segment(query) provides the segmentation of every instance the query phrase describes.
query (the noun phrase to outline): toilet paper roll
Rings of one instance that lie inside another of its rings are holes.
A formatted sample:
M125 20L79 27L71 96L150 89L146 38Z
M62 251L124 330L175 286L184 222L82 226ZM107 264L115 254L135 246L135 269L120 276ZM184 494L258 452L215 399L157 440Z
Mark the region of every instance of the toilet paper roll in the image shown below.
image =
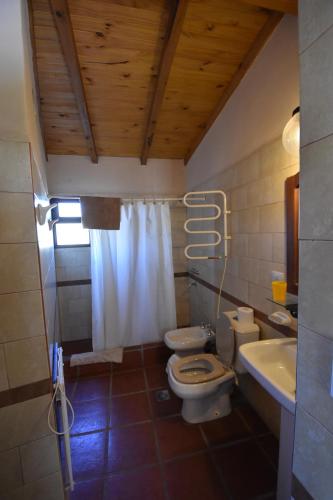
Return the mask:
M237 310L237 315L239 323L243 324L247 324L255 322L254 321L254 312L252 308L246 307L239 307Z

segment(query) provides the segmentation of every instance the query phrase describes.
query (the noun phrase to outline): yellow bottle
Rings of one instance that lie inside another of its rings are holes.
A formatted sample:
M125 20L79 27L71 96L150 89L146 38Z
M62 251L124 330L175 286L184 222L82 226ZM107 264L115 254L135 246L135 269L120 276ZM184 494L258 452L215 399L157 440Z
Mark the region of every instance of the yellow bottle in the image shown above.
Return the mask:
M272 281L272 292L273 300L277 302L279 302L286 303L287 285L286 281Z

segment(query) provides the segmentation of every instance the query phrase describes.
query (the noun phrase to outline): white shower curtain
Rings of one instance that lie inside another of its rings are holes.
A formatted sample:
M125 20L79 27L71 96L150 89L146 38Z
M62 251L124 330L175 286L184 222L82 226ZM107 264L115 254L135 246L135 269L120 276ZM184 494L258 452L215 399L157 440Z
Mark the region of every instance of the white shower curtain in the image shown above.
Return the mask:
M168 204L136 202L122 205L120 230L90 230L91 252L92 299L92 334L94 351L140 344L162 340L164 332L176 327L176 314L170 218L170 210Z

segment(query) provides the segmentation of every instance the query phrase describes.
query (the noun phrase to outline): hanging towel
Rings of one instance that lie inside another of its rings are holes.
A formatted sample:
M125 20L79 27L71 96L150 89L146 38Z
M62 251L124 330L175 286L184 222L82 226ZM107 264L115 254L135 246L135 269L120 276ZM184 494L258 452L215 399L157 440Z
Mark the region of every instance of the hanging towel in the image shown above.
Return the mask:
M119 230L120 226L120 198L89 197L80 197L81 204L82 222L84 228L92 229L113 230Z

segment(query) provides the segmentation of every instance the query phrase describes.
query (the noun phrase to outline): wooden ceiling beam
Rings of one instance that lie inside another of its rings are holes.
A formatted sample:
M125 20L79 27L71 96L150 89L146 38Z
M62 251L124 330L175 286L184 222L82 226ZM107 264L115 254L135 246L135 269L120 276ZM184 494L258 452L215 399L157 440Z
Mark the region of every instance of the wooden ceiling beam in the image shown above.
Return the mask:
M213 112L209 117L204 126L189 149L184 159L185 165L186 165L201 142L215 121L238 86L256 58L258 54L275 28L282 18L283 14L276 12L272 12L263 27L260 31L251 47L230 82L225 89L219 102Z
M95 142L88 110L87 102L81 75L80 68L69 10L67 0L49 0L49 2L65 61L68 71L73 91L76 101L87 146L89 151L89 155L93 163L97 163L98 159Z
M154 91L152 97L144 136L144 140L140 156L142 165L146 165L148 158L150 149L152 144L158 116L161 108L166 87L175 53L182 28L189 0L176 0L176 2L171 2L173 5L170 11L166 36L159 65L158 75Z
M241 0L242 2L258 7L266 8L266 9L279 12L286 14L286 13L294 15L298 15L298 4L297 0Z

